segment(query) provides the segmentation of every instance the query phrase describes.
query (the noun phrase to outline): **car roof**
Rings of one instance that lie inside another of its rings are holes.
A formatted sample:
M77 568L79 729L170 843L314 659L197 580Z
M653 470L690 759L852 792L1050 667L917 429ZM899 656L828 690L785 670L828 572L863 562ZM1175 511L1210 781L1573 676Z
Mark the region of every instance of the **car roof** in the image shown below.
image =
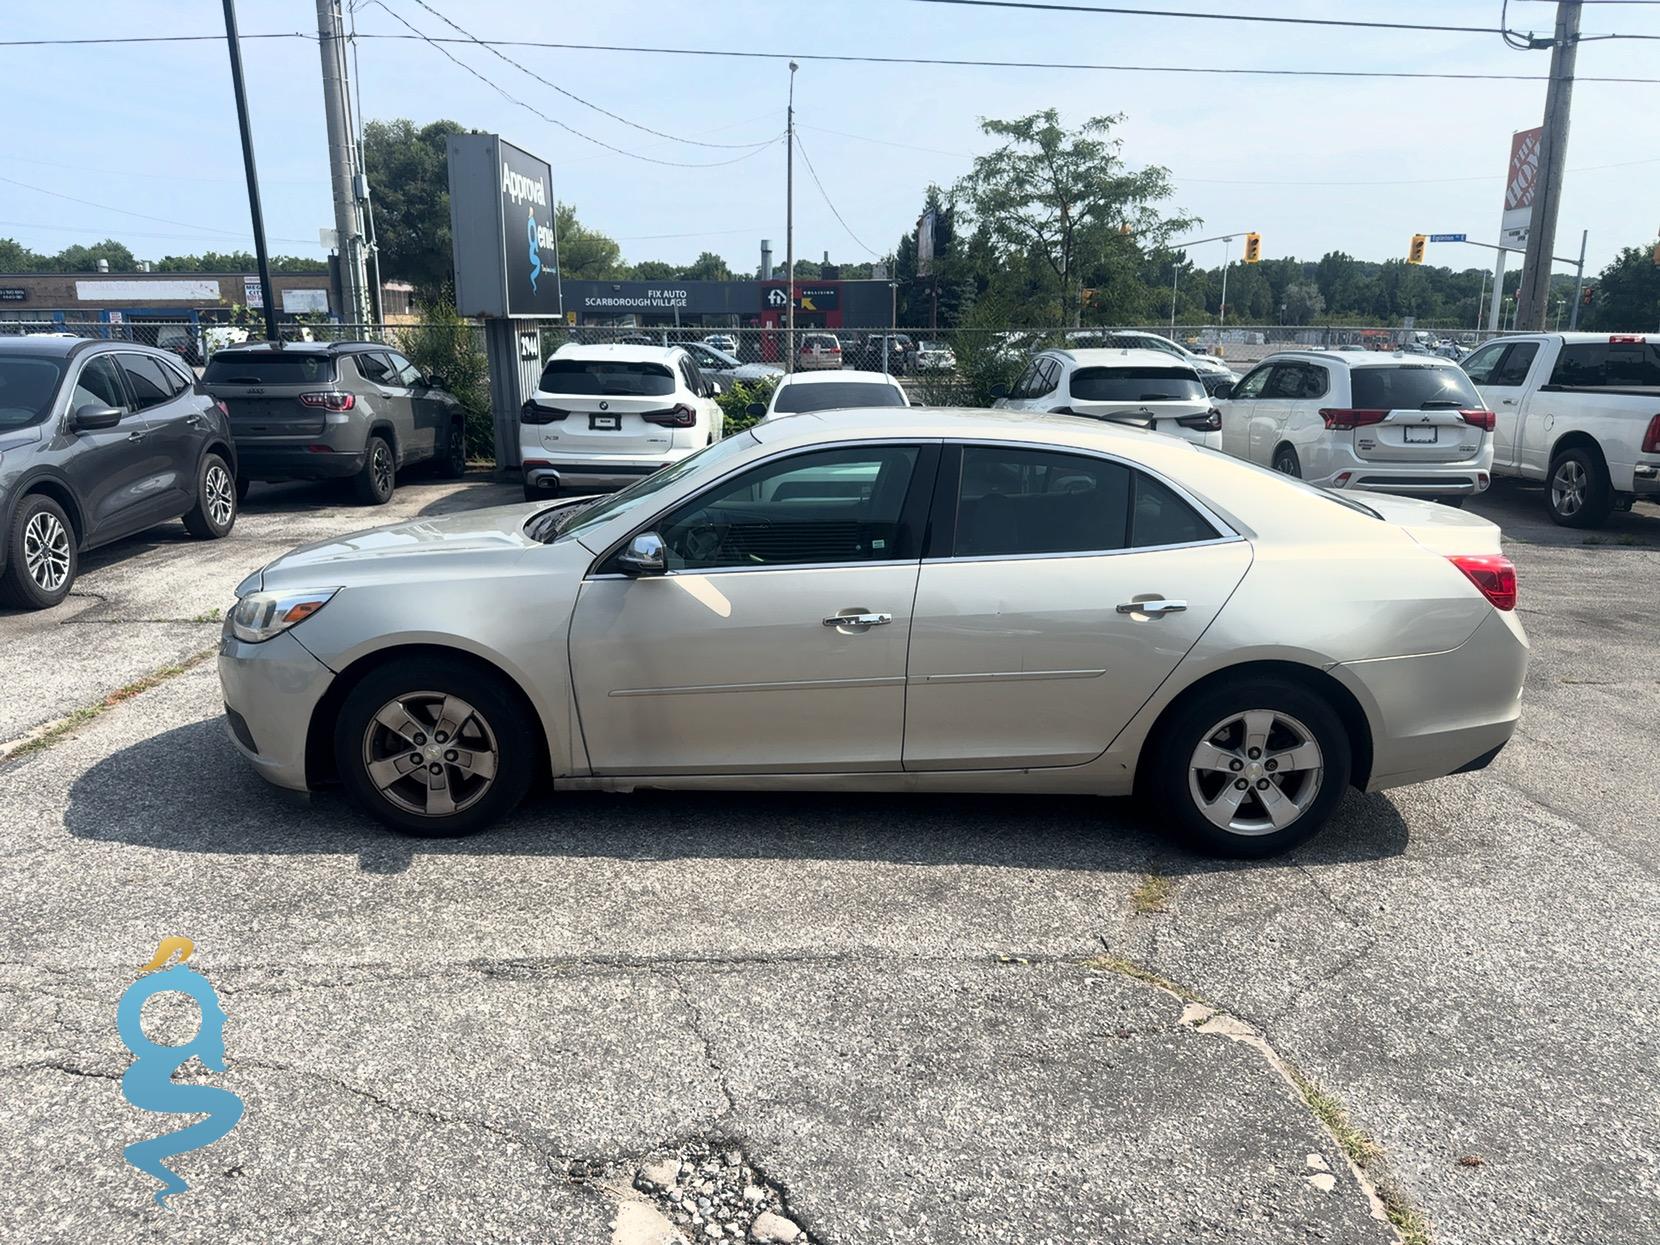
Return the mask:
M1175 462L1196 451L1189 441L1130 425L1038 412L938 407L851 407L828 412L784 413L749 429L758 439L768 444L813 443L828 440L915 438L932 439L1037 441L1056 446L1116 452L1152 464L1174 456Z
M1079 367L1155 367L1193 370L1191 366L1163 351L1149 349L1104 347L1100 348L1061 348L1044 352L1069 358Z
M179 357L172 352L142 343L116 339L82 337L77 335L42 334L38 336L23 335L15 336L0 336L0 351L39 357L69 358L79 353L101 347L131 352L146 353L177 362Z
M399 348L386 343L362 340L328 341L275 342L256 340L228 344L216 353L246 353L253 352L309 354L352 353L374 350L391 351Z
M558 348L553 357L560 359L582 361L654 362L667 365L674 362L683 352L679 346L653 346L631 343L618 343L590 344L566 343Z
M1253 364L1253 368L1270 362L1303 361L1354 368L1396 365L1406 362L1417 364L1460 368L1457 362L1444 356L1400 350L1388 351L1347 351L1307 349L1274 352Z
M796 372L784 376L779 384L819 384L845 382L884 384L899 387L898 382L889 374L873 370L839 369L835 370Z

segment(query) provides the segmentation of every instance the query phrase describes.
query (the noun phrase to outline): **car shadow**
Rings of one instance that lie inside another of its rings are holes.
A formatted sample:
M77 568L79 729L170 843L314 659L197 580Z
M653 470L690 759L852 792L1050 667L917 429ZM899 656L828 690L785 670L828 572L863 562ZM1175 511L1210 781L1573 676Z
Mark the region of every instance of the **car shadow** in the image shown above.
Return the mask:
M1390 798L1348 792L1331 824L1313 840L1285 856L1262 862L1223 861L1200 856L1173 842L1153 813L1131 800L1065 796L906 795L670 792L535 792L516 813L492 830L462 839L420 839L386 831L335 792L316 793L308 806L286 800L258 777L225 738L223 718L215 717L144 739L92 766L72 784L64 822L74 837L177 852L271 855L353 853L364 872L391 874L405 871L417 856L557 856L632 860L749 859L860 861L920 865L975 865L1178 875L1375 860L1401 855L1408 844L1408 828Z

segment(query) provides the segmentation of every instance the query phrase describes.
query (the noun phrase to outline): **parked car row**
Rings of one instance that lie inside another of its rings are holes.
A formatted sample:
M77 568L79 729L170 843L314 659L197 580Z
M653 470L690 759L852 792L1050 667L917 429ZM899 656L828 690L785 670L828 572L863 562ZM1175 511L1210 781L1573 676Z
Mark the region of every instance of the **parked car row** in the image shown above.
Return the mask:
M215 353L200 382L175 351L125 342L54 335L0 338L0 601L22 608L49 608L65 599L73 586L82 552L181 516L192 536L214 540L230 533L251 480L347 479L366 505L390 501L399 470L430 458L447 477L460 476L466 464L461 404L432 377L421 376L405 356L376 342L234 346Z

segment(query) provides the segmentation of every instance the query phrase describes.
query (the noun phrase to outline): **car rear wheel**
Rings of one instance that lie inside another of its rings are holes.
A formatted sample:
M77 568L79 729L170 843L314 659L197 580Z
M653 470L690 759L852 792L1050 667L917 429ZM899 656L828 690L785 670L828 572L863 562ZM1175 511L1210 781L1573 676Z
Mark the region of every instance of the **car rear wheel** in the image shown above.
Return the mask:
M369 438L366 447L364 464L353 482L357 499L364 505L384 505L392 498L395 487L395 462L390 445L384 437L376 435Z
M0 603L26 609L47 609L60 603L69 595L79 567L75 532L63 508L54 499L37 493L24 497L15 512L11 529L6 535L8 543L5 573L0 576Z
M464 424L461 420L454 420L449 428L444 452L438 465L438 473L441 478L450 479L459 479L464 476L466 468L466 450Z
M1584 448L1575 448L1564 451L1552 461L1547 488L1547 502L1553 520L1560 525L1575 528L1594 528L1604 525L1613 507L1613 496L1606 469L1599 456Z
M337 772L354 802L377 819L403 833L426 837L447 837L477 832L511 811L523 797L537 768L533 741L540 737L522 704L502 680L465 661L432 659L400 660L372 672L347 695L340 712L334 744Z
M219 454L211 453L204 456L198 467L197 505L184 516L184 523L191 535L201 539L217 539L229 534L237 518L237 486L228 464Z
M1295 478L1301 478L1301 467L1299 458L1294 448L1288 445L1282 445L1275 453L1272 465L1274 470Z
M1351 746L1341 721L1328 703L1298 684L1274 678L1248 678L1207 691L1186 704L1162 728L1145 786L1155 810L1196 847L1213 854L1251 858L1271 856L1303 842L1327 822L1350 782Z

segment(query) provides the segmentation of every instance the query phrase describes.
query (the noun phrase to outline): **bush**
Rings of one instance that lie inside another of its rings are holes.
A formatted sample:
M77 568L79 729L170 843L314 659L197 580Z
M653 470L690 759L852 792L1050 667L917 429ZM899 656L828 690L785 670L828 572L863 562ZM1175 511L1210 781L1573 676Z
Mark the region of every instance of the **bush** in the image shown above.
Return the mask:
M768 403L776 384L775 380L768 379L749 382L734 382L723 390L716 400L723 413L723 435L730 435L748 428L760 421L758 417L750 414L747 409L750 404L758 403L764 406Z
M465 413L465 437L469 458L495 462L494 428L491 410L487 359L481 347L480 327L460 316L451 305L441 304L426 309L423 322L402 328L394 333L396 345L423 374L439 377L442 387L459 399Z

